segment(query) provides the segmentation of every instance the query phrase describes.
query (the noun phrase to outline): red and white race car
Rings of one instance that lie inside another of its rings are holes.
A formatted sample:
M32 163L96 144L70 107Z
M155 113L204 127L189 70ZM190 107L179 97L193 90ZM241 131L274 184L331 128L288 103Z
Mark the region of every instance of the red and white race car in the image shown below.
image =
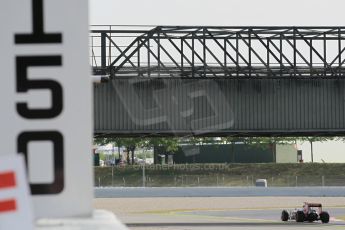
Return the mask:
M311 222L321 220L322 223L328 223L330 218L329 213L325 211L322 211L322 204L318 203L312 203L304 202L303 206L302 208L291 210L289 213L287 210L283 210L281 216L281 220L284 221L292 220L296 220L296 222L302 222L306 221Z

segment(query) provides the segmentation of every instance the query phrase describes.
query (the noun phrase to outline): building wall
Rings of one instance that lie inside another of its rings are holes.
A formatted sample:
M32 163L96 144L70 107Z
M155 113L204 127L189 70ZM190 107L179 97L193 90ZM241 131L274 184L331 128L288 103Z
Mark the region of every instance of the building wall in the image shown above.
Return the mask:
M293 145L276 144L276 162L279 163L297 163L297 150L295 146Z

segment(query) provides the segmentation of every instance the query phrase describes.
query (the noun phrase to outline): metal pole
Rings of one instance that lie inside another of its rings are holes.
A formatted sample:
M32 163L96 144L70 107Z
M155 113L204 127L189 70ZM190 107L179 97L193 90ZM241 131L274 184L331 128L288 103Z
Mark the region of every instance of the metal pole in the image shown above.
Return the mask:
M268 69L270 66L270 52L269 54L270 49L269 44L270 46L269 38L267 38L267 59L266 60Z
M183 61L184 63L183 52L184 52L183 49L183 41L184 43L183 38L181 38L181 66L182 72L184 67Z
M145 163L146 165L145 161L142 168L142 175L143 183L143 187L146 187L146 183L145 170Z
M296 48L296 30L294 27L293 34L293 50L294 48L293 54L294 68L293 72L294 70L294 76L296 76L297 61Z
M148 47L147 50L148 48L147 53L147 62L148 72L148 76L149 78L151 74L150 67L151 63L150 62L150 39L147 40L148 45L146 46Z
M248 55L249 71L249 75L251 78L252 70L252 56L251 41L251 33L249 28L248 33L248 49L249 47L248 53L249 51Z
M108 53L109 51L108 63L108 67L110 65L112 61L111 60L111 42L109 41L109 46ZM109 40L111 40L112 40L112 33L110 32L109 36ZM110 31L112 31L112 27L110 24Z
M338 32L338 51L339 55L338 59L339 67L339 76L341 76L341 67L340 69L341 65L341 30L339 27Z
M327 44L326 37L326 33L325 32L323 38L324 38L323 42L323 46L324 56L323 54L324 58L324 76L328 75L327 74Z
M113 157L112 162L112 166L114 166L116 161L115 154L115 147L113 143L112 145L112 159Z
M194 32L192 35L192 75L194 78L195 66L195 59L194 54L195 56L194 52L195 54L194 47Z
M312 141L310 142L311 146L311 161L313 164L313 142Z
M312 45L312 41L310 38L310 73L312 77L313 75L313 71L312 73L313 65L313 54Z
M227 50L226 39L224 39L224 65L226 69L227 65L227 56L226 53L227 55Z
M283 36L284 35L280 34L280 37L279 42L280 40L279 47L279 53L280 69L280 76L283 76Z
M161 57L160 52L160 46L161 48L160 43L160 32L158 32L158 40L157 44L158 42L157 46L158 44L157 50L158 68L158 77L160 77L161 60L160 55Z
M144 155L144 161L142 174L143 176L143 187L146 187L146 179L145 172L146 158L146 153L144 152L144 148L142 152Z
M205 32L205 27L203 30L203 56L204 66L203 64L204 77L206 77L206 40L205 35L206 37Z
M101 33L101 67L104 68L106 67L106 33Z
M112 187L114 187L114 164L112 167Z
M236 45L235 43L236 47L236 63L238 63L238 65L236 69L237 69L236 73L238 78L239 74L239 50L238 52L239 48L239 40L238 42L239 36L237 32L236 34Z
M138 76L140 76L140 49L138 48L137 52L137 64ZM137 47L139 47L139 41L138 39L137 46Z

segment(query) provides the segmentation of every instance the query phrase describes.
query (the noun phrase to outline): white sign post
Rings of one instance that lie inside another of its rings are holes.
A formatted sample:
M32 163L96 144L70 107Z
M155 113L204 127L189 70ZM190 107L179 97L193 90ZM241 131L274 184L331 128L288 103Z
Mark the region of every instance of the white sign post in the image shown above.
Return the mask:
M91 216L93 195L91 150L92 130L91 84L88 54L88 1L82 0L12 0L0 2L0 26L1 30L0 55L1 82L0 87L0 104L1 108L0 125L1 155L10 154L21 154L25 156L30 186L34 202L35 218L43 217L47 218L58 217Z

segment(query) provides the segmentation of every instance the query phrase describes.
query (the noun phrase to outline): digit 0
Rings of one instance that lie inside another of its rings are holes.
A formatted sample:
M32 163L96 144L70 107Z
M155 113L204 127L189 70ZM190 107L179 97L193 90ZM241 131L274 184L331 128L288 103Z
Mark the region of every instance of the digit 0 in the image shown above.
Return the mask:
M18 136L17 141L17 152L24 154L26 161L26 165L28 165L28 143L36 141L50 141L53 143L54 175L54 182L47 184L30 184L31 192L33 195L52 194L56 194L61 193L64 188L64 168L63 137L60 132L56 131L29 131L27 132L23 132Z

